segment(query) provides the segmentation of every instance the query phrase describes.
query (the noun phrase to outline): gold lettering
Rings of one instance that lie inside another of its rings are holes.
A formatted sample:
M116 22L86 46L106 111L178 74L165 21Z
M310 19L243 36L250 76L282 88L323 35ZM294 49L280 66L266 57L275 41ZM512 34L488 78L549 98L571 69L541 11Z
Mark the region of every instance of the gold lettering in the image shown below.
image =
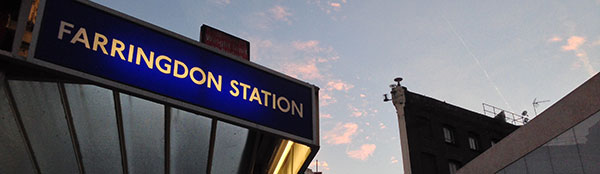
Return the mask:
M108 42L108 39L103 35L99 33L95 32L94 37L93 45L92 50L97 51L99 45L102 51L105 55L108 55L108 53L105 48L105 46ZM99 40L102 39L102 41Z
M293 99L292 101L292 115L295 115L295 111L298 112L298 113L301 119L302 117L303 119L303 105L304 104L300 103L300 107L299 109L295 101Z
M159 71L165 74L170 74L171 72L171 67L170 63L173 61L170 58L164 55L161 55L156 58L156 66ZM166 68L161 67L160 64L161 66L160 62L161 60L165 60L169 63L165 63L164 66Z
M229 91L231 95L235 97L239 96L239 90L236 85L239 83L235 80L231 80L230 82L230 86L234 89L233 90L232 90ZM234 90L235 90L235 92L233 91Z
M112 43L111 51L110 55L113 57L115 57L115 53L118 53L120 58L123 60L126 60L123 55L122 52L125 48L124 43L121 41L113 38ZM119 45L118 47L116 46Z
M218 75L218 82L215 78L213 74L209 71L208 74L208 88L211 88L211 84L213 84L214 83L216 88L217 88L218 91L221 91L222 81L222 76L220 75Z
M251 88L250 87L250 86L241 82L238 84L243 87L243 99L246 100L247 98L247 89Z
M268 106L268 98L271 94L269 91L261 90L261 93L265 94L264 95L264 100L265 106L269 107Z
M190 71L190 76L193 82L199 85L201 85L206 82L206 75L205 73L201 68L197 67L193 67ZM202 76L201 80L197 80L194 75L194 72L197 72L195 71L200 72L200 73Z
M279 97L277 100L277 105L280 111L285 112L283 113L287 113L290 109L290 104L288 99L284 97ZM281 101L284 101L286 104L286 108L284 109L281 105Z
M81 27L72 39L71 39L70 43L75 44L75 42L80 42L84 44L87 49L90 49L89 41L87 36L86 29L82 27L82 29Z
M184 63L177 60L174 60L174 64L173 75L178 78L186 78L188 74L188 69L186 65ZM177 67L183 67L184 71L183 74L177 74L179 73L178 69L180 69Z
M252 102L253 100L257 100L260 105L262 105L262 101L261 101L259 93L258 88L254 87L251 94L249 101Z
M150 56L149 54L148 58L141 47L137 47L137 51L136 62L137 65L140 65L141 59L139 58L143 58L146 64L149 69L153 69L154 57L154 52L152 51L150 51Z

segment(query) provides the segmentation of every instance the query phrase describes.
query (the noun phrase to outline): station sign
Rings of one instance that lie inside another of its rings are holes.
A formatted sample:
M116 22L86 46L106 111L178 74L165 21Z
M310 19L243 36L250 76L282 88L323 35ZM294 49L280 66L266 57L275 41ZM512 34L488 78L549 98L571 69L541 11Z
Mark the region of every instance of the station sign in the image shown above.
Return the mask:
M127 18L121 14L96 7L89 4L71 0L57 0L46 3L36 45L34 58L39 60L94 76L128 85L155 93L258 124L266 127L275 129L313 141L314 120L315 94L316 87L274 72L263 67L244 60L228 57L203 47L178 35L166 32L153 25Z

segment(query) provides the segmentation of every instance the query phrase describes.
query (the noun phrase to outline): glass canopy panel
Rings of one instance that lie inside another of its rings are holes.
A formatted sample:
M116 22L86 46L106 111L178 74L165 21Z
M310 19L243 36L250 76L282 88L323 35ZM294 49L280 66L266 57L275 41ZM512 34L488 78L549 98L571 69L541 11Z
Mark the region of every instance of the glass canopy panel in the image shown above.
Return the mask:
M77 135L82 158L83 165L86 173L122 173L122 166L117 124L115 112L115 105L112 91L107 89L92 85L72 84L65 84L65 88L68 100L70 110Z
M211 119L195 114L174 108L171 111L171 139L170 152L171 154L170 173L205 173L207 166L211 126Z
M30 140L32 148L42 173L79 173L78 164L76 159L70 134L57 83L24 81L16 81L10 80L9 85L13 93L15 102Z
M13 110L11 108L8 97L6 93L4 81L0 81L0 133L0 148L0 173L20 173L25 174L30 173L34 173L34 166L27 152L27 146L21 133L20 132Z
M240 171L243 153L246 145L248 134L248 129L240 127L234 125L219 121L217 124L215 144L214 147L214 155L211 169L211 173L239 173L243 171Z
M128 166L128 171L131 173L142 173L146 174L163 173L165 164L164 161L164 137L165 131L164 106L147 100L124 94L120 94L121 109L122 113L124 134L127 154Z

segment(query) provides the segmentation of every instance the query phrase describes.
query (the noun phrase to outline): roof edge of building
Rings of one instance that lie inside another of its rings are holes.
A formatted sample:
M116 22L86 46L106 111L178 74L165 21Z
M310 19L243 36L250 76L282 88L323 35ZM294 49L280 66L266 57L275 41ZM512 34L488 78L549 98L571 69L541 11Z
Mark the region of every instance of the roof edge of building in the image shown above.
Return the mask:
M462 174L495 173L536 149L555 137L589 117L600 110L600 90L597 89L600 87L600 73L598 73L541 113L527 124L518 129L465 165L457 173Z

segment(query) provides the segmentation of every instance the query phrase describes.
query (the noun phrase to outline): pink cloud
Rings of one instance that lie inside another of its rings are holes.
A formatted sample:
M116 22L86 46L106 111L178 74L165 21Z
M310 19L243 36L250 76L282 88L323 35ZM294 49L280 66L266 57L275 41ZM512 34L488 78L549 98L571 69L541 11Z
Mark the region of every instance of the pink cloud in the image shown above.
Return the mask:
M394 164L399 162L393 155L390 160L391 163Z
M366 116L367 114L367 112L363 110L357 108L351 105L348 105L349 108L352 114L352 116L357 117Z
M321 170L318 171L322 171L326 170L324 171L330 170L329 166L327 162L323 160L320 160L318 165L320 165L317 167ZM316 161L314 161L310 163L309 166L314 167L316 167Z
M351 143L352 139L352 136L357 132L358 126L357 124L353 123L349 123L343 124L339 123L331 130L324 133L323 140L324 140L329 144L334 144L334 145Z
M308 0L309 5L310 4L314 4L324 12L328 14L331 14L332 11L339 11L341 7L341 5L347 3L347 0Z
M321 114L321 116L320 114L321 118L325 118L328 119L332 118L331 114Z
M359 95L361 98L365 98L367 96L365 94L361 94Z
M319 69L316 64L315 60L311 60L311 61L304 63L284 63L283 66L283 72L288 75L293 76L291 77L301 78L305 80L311 80L322 79L323 75L321 74Z
M318 47L319 41L313 40L312 40L304 42L298 41L293 42L292 45L298 50L302 50L307 51L311 50L318 49Z
M589 75L592 76L598 73L592 65L590 61L590 59L585 51L580 49L581 50L576 50L576 55L578 58L578 63L575 64L579 65L574 68L579 68L582 66Z
M327 90L331 90L329 91L336 90L341 91L343 90L347 92L350 89L354 87L354 85L346 83L340 80L334 80L327 82Z
M347 152L347 155L352 158L362 160L364 161L368 159L369 156L372 156L372 154L376 148L376 145L374 144L363 144L360 149L352 151Z
M600 39L592 43L592 46L595 46L600 45ZM599 0L599 1L600 1L600 0Z
M380 128L381 129L385 129L387 127L382 123L379 124Z
M567 41L567 45L562 46L562 50L566 51L575 50L579 49L579 45L580 47L584 42L585 44L585 38L578 36L571 36Z
M551 38L547 41L550 42L559 42L563 40L562 38L556 36Z
M320 100L320 106L326 106L337 102L337 100L328 94L323 92L322 92L318 95L320 95L319 102Z
M579 62L572 63L572 67L577 69L582 68L591 76L595 75L598 71L595 70L590 61L590 59L584 49L580 48L586 41L584 37L576 36L571 36L567 41L567 45L563 45L562 48L563 51L574 51L575 55L578 59ZM594 43L591 44L594 45Z
M289 12L288 12L286 8L281 6L276 6L272 8L269 11L274 19L282 21L286 21L286 22L290 23L290 19L289 21L288 16L289 16L293 15Z

